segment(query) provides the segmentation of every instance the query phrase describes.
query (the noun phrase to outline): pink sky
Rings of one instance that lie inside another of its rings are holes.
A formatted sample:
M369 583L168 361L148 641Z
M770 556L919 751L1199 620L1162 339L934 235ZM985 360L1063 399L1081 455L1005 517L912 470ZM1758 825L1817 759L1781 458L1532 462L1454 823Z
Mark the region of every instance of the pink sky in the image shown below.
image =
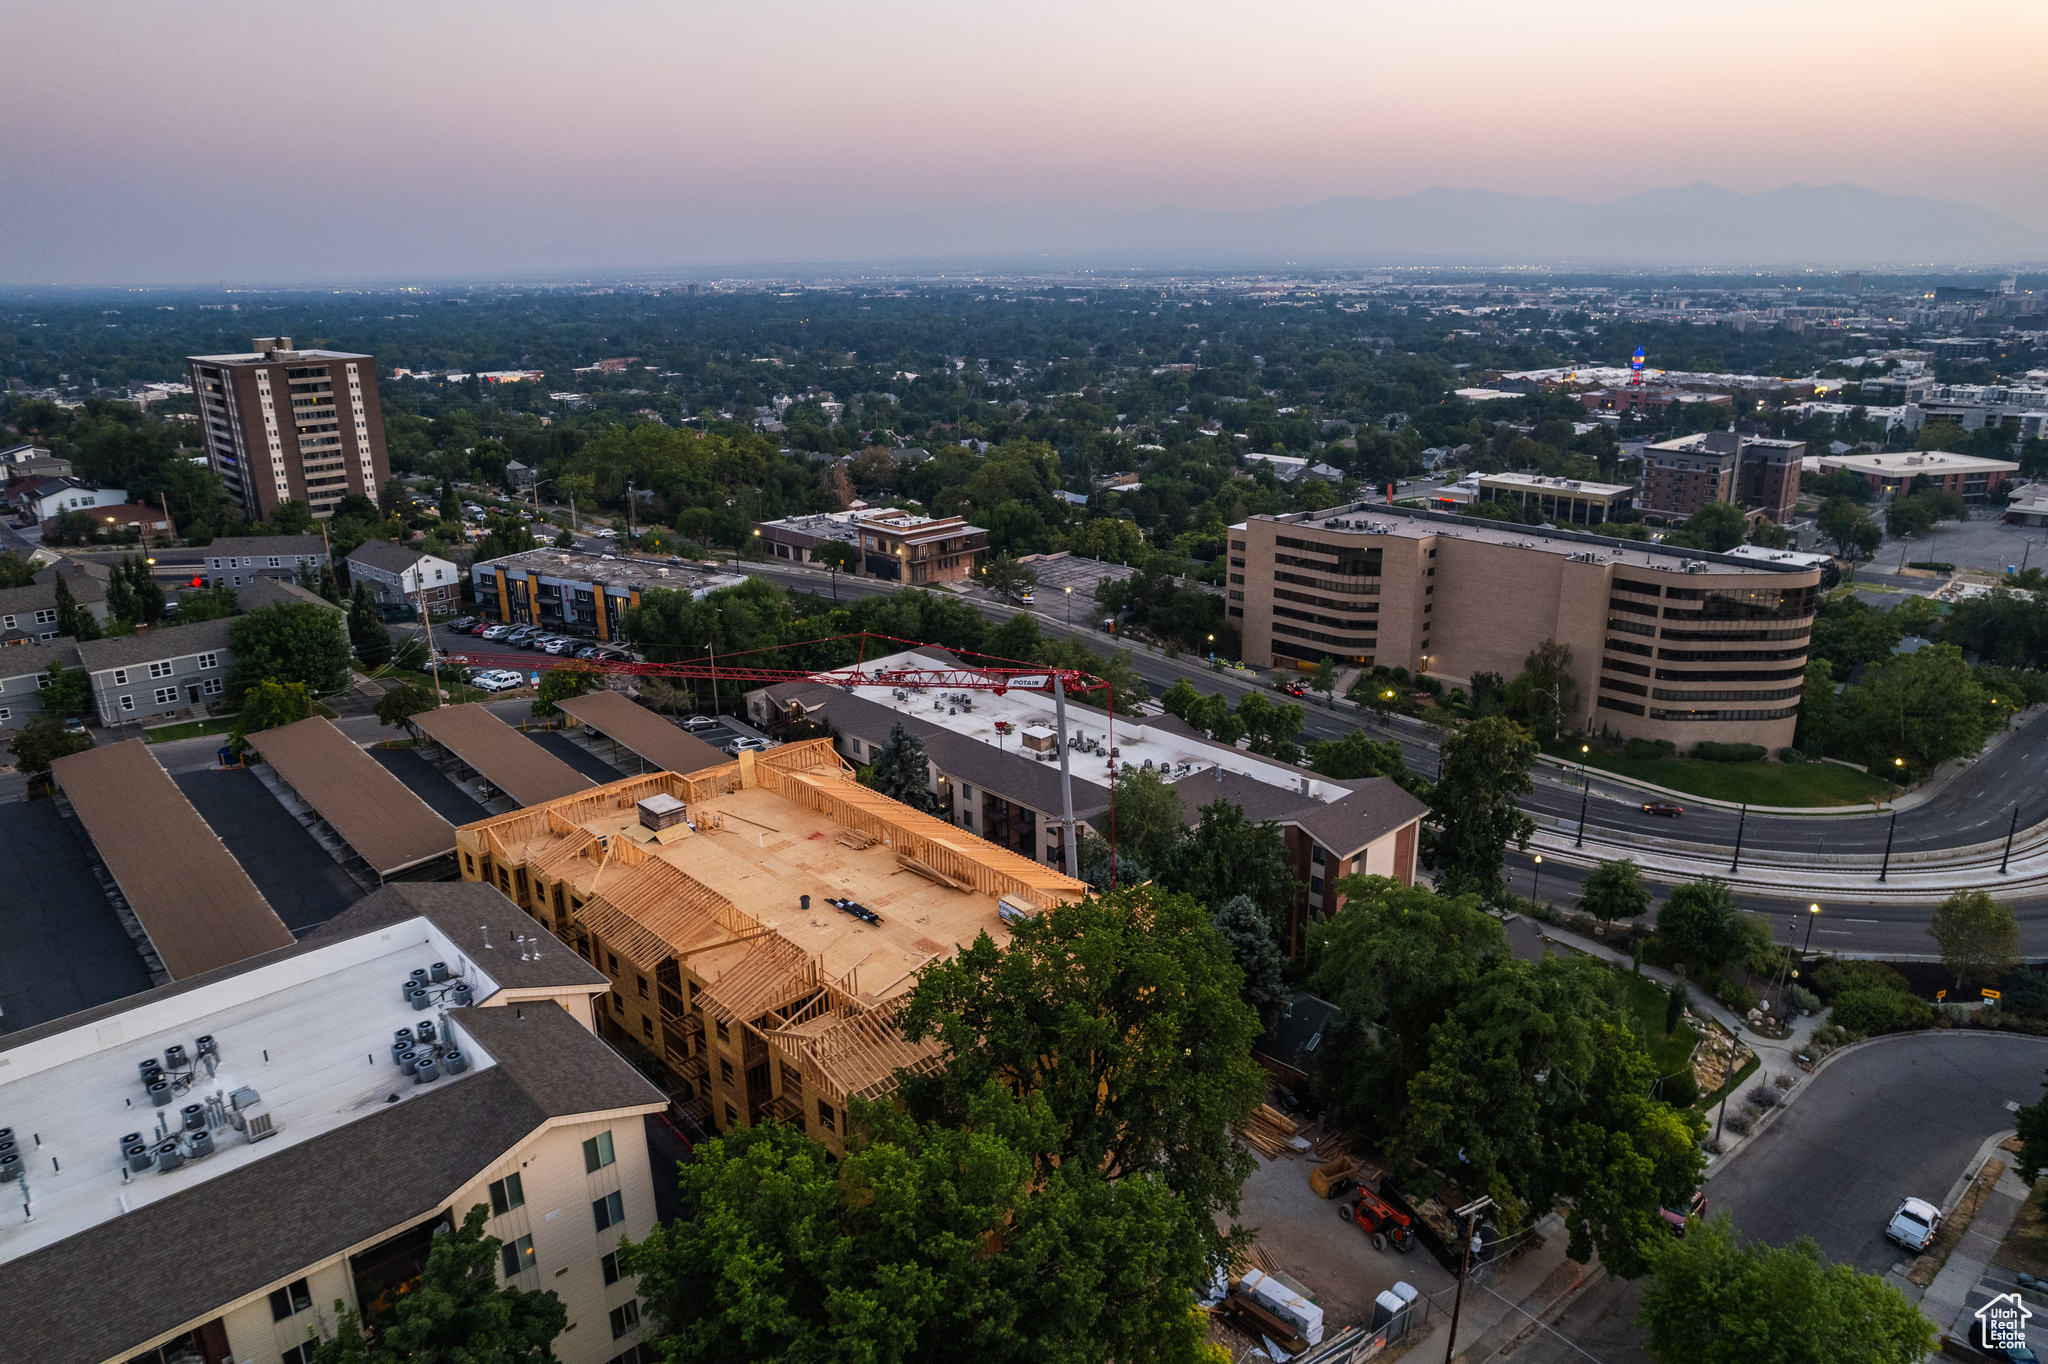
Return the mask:
M1974 203L2048 229L2048 108L2038 71L2048 20L2040 0L1986 0L1963 7L1795 0L1614 6L1520 3L1088 3L420 4L14 3L0 3L11 54L0 114L0 280L187 280L759 259L765 243L796 256L834 257L833 219L868 211L1002 205L1131 211L1162 205L1253 210L1343 195L1396 196L1436 185L1595 200L1699 180L1743 190L1837 182Z

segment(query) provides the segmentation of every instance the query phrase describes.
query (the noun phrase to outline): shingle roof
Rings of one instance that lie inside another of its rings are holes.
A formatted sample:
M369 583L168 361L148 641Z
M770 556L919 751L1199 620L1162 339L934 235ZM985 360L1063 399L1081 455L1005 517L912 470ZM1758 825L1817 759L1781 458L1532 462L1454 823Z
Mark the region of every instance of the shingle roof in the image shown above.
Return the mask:
M727 755L616 692L603 691L561 701L558 708L580 722L611 739L658 769L684 775L733 761Z
M340 612L347 609L332 602L286 578L272 576L267 572L260 572L236 592L236 603L243 611L251 611L274 605L305 603L323 607Z
M222 619L157 628L126 635L79 643L77 647L83 667L95 672L206 652L224 651L228 648L230 619Z
M432 708L413 717L415 725L431 739L443 746L525 807L590 789L595 783L546 749L498 718L478 703Z
M324 717L316 716L249 735L246 741L373 869L386 876L455 851L454 827Z
M360 563L379 570L396 574L410 569L421 559L426 557L423 551L383 540L368 540L347 555L347 561L352 564Z
M52 663L60 663L67 667L77 666L79 659L75 641L68 636L46 641L32 641L0 649L0 679L12 679L43 672Z
M55 569L49 569L37 575L37 580L28 585L0 590L0 616L30 613L37 610L52 609L56 606ZM83 606L106 601L106 585L90 575L73 573L66 576L66 584L75 602Z
M1357 784L1351 795L1299 815L1293 821L1339 858L1351 856L1374 841L1427 814L1428 806L1387 778L1371 778Z
M319 534L293 536L218 537L199 551L204 557L312 555L325 558L325 542Z

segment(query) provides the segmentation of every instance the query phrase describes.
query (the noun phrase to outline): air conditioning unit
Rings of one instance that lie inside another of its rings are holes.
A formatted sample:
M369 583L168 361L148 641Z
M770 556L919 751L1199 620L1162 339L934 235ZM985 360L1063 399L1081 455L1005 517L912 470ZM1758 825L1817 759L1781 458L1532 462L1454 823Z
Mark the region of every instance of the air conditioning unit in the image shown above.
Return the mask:
M267 1104L258 1104L240 1111L245 1123L245 1134L251 1143L276 1135L279 1129Z

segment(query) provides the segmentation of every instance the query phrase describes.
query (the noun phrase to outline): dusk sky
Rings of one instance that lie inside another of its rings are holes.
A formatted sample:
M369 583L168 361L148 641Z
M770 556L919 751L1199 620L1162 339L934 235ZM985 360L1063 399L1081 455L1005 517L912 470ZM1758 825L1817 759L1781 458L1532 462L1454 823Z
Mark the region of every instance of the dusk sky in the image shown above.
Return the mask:
M98 283L332 280L792 260L831 261L884 250L891 213L977 209L1265 209L1342 196L1392 197L1436 186L1598 200L1704 181L1742 191L1834 182L1972 203L2048 229L2048 106L2039 79L2048 10L2039 0L1988 0L1949 10L1897 3L1544 4L1540 3L1085 3L428 4L20 3L0 3L10 57L0 111L0 281Z

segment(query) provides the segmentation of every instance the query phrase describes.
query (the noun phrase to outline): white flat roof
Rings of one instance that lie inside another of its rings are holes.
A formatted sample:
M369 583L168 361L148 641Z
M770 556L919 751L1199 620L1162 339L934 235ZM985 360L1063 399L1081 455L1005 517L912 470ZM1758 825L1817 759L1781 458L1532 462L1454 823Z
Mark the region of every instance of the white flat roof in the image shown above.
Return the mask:
M1501 486L1555 492L1572 493L1595 497L1613 497L1633 491L1634 485L1613 485L1596 482L1544 476L1526 473L1477 474L1476 479L1479 486Z
M0 1122L12 1127L24 1158L32 1221L22 1216L22 1182L0 1185L0 1263L17 1259L88 1228L241 1168L384 1107L468 1078L496 1062L458 1029L463 1010L442 1005L416 1012L402 997L402 984L413 970L442 962L483 1001L499 987L423 916L276 961L30 1042L5 1052L5 1085L0 1087ZM257 1090L277 1126L276 1135L253 1143L231 1126L214 1130L215 1151L166 1174L147 1169L124 1180L120 1138L135 1132L155 1146L159 1114L175 1132L184 1106L246 1087ZM469 1071L421 1086L402 1074L391 1058L394 1032L427 1021L454 1021ZM141 1081L137 1063L180 1044L194 1061L193 1082L165 1107L154 1107ZM198 1066L197 1037L211 1034L220 1053L216 1074Z
M1825 468L1847 468L1857 472L1887 476L1908 477L1919 474L1947 474L2000 471L2018 471L2018 462L1939 451L1871 454L1863 453L1822 456Z
M1325 802L1340 800L1361 783L1342 783L1238 749L1187 736L1147 721L1149 717L1116 717L1113 728L1106 713L1070 700L1067 710L1068 735L1103 745L1101 755L1075 748L1069 759L1073 776L1105 785L1113 774L1108 752L1112 738L1118 755L1114 765L1163 771L1170 780L1201 774L1213 777L1216 766L1278 787L1299 790L1304 779L1311 783L1311 794ZM963 709L942 692L865 685L850 690L862 698L1014 754L1023 754L1020 731L1035 726L1057 733L1055 699L1048 693L1009 691L999 698L989 691L964 693L973 708ZM867 662L870 669L901 667L951 669L958 664L913 650ZM997 731L998 721L1009 724L1008 734ZM1047 765L1057 766L1056 752Z

